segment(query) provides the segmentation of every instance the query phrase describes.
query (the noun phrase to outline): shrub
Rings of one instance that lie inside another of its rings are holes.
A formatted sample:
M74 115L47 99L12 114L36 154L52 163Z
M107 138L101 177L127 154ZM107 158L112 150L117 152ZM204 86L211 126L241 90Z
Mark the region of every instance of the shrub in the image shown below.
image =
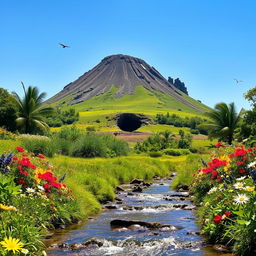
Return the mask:
M156 157L154 158L158 157L161 157L163 154L160 152L150 152L147 154L151 157Z
M255 204L256 198L255 188L256 178L256 163L255 159L256 153L256 148L246 148L239 144L235 148L231 146L227 147L220 142L216 144L217 148L213 154L211 160L195 173L192 185L192 190L195 200L200 206L198 213L204 234L213 242L220 242L232 247L232 250L238 255L252 255L256 248L255 240L256 218L255 220L256 212Z
M166 149L163 151L165 155L177 156L186 155L190 154L191 153L190 150L186 149L174 149L168 148L170 149Z
M17 138L17 134L16 136L15 134L4 129L0 127L0 140L14 140Z
M52 167L41 153L37 156L28 154L23 148L17 146L18 153L10 154L11 158L11 162L7 161L8 165L7 171L0 174L0 211L1 215L0 222L0 255L42 255L43 244L42 240L47 228L52 228L57 226L62 223L66 224L70 223L79 216L77 203L69 189L55 176L53 166ZM2 242L7 239L16 239L21 244L14 253L8 252Z
M129 149L128 143L122 140L116 138L112 135L104 135L100 137L103 143L108 149L108 155L111 157L121 156L124 155L128 155Z
M97 135L93 133L90 133L85 136L84 136L79 140L75 141L75 142L72 146L70 152L71 155L77 157L107 157L107 146L103 144L103 142L98 135Z
M37 155L38 153L43 154L49 157L52 157L56 152L56 146L54 142L49 138L45 136L33 135L22 135L21 138L21 145L29 151Z

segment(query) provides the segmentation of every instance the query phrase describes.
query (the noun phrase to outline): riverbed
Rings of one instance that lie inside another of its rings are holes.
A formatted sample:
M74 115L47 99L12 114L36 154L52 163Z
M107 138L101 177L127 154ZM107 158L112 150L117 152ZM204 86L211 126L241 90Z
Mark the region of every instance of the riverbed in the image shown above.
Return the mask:
M172 255L189 256L210 256L225 255L215 251L209 246L205 246L203 237L198 234L199 228L196 222L192 204L190 200L187 192L176 192L170 189L171 180L163 179L155 182L149 188L145 189L141 193L123 191L117 195L118 200L106 207L114 209L105 209L102 214L84 224L72 226L69 231L58 231L50 241L52 245L48 250L46 254L58 256L62 255L77 256L87 255L98 256L106 255L123 256L153 256L157 255L162 256ZM114 220L120 220L129 221L133 220L151 223L156 222L164 225L163 227L154 229L148 228L142 225L133 225L129 227L114 227L109 224ZM83 248L79 248L79 244L86 242L87 246ZM70 244L74 245L72 248Z

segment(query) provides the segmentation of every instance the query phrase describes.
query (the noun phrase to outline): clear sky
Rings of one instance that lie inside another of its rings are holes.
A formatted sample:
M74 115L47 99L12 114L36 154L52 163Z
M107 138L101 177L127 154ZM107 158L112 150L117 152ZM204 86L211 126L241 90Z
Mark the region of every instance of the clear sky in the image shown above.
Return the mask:
M49 97L61 90L65 85L74 80L97 64L107 55L122 53L141 58L154 67L164 76L178 77L187 84L189 94L193 97L202 101L212 107L217 103L223 101L229 103L234 101L238 108L244 107L248 109L249 105L243 98L243 94L249 89L256 86L256 0L248 0L90 0L0 0L0 87L21 93L20 80L27 85L37 86L42 91L46 91ZM58 45L59 41L72 47L64 50ZM234 78L245 81L236 85Z

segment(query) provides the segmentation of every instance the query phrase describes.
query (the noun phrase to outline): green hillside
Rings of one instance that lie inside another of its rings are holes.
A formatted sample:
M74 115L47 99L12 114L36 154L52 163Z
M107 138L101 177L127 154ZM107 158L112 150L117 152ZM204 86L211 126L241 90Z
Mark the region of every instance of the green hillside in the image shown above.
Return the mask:
M150 91L141 86L137 86L135 92L132 94L117 98L115 95L119 89L114 86L104 94L91 98L88 100L78 104L72 105L80 114L79 124L95 125L98 127L106 127L106 130L111 130L111 127L115 124L112 118L117 113L123 113L127 112L132 113L141 113L153 117L159 113L165 113L169 112L170 114L174 113L181 116L191 116L202 115L203 113L187 106L175 98L157 91ZM70 108L69 100L73 97L72 95L51 105L60 107L64 109ZM182 93L183 97L194 105L208 112L208 107Z

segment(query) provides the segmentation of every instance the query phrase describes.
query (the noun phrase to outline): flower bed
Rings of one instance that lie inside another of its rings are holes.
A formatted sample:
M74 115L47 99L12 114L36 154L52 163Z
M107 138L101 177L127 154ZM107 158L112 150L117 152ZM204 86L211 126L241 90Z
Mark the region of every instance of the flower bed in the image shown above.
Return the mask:
M59 179L54 175L54 169L42 154L27 154L23 148L17 146L17 153L3 154L0 158L0 255L6 256L13 255L44 255L42 239L48 230L63 224L73 222L79 214L77 208L77 203L71 191L62 183L64 176Z
M240 144L235 147L226 146L221 143L216 144L217 149L211 157L211 161L196 173L193 181L192 190L195 202L199 205L198 213L203 233L208 237L210 242L215 243L222 243L228 246L238 255L254 255L256 247L256 193L255 189L256 175L256 163L255 159L256 155L256 148L246 148Z

